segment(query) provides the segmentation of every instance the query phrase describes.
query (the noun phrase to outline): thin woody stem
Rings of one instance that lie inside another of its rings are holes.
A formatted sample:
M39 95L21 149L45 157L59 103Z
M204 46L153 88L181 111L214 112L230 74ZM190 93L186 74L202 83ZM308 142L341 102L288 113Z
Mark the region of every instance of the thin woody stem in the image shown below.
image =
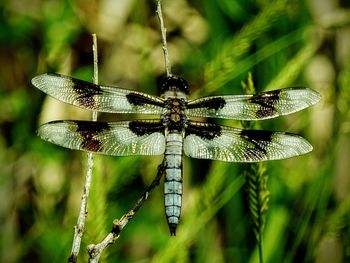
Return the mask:
M170 62L168 49L166 36L166 32L167 30L164 24L163 17L163 15L161 5L161 0L157 0L157 8L156 12L159 20L161 32L162 46L164 57L166 72L168 77L172 75L171 70L171 64Z
M92 34L93 42L93 64L94 68L93 73L94 71L93 79L93 83L97 85L98 85L98 57L97 42L97 38L96 34ZM97 111L93 111L92 114L92 119L93 121L97 121Z
M74 234L72 248L70 256L68 259L68 263L73 263L77 262L77 259L80 249L81 242L84 231L85 225L85 221L87 214L87 205L91 184L93 167L94 163L93 158L93 154L88 152L87 157L87 168L84 187L81 203L79 215L77 222L74 228ZM92 34L93 42L93 56L94 70L93 83L98 85L98 60L97 45L97 41L96 34ZM92 117L92 121L97 121L97 112L93 110Z

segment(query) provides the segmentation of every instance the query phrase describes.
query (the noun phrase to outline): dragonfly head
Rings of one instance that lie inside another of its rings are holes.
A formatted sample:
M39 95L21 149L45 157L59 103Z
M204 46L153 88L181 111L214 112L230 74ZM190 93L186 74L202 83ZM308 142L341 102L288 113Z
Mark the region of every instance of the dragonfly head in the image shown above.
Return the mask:
M170 77L166 77L160 81L160 90L161 94L165 94L167 91L178 93L176 92L181 92L187 95L189 92L188 85L186 80L180 77L176 76L168 76Z

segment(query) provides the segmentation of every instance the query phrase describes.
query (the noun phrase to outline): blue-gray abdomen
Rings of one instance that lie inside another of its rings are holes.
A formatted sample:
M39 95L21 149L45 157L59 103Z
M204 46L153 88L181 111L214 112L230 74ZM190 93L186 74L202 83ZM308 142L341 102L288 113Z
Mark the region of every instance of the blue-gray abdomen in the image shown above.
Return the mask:
M176 228L178 224L181 210L182 196L182 148L183 140L181 132L169 132L166 138L165 165L165 172L164 193L165 211L171 235L176 235Z

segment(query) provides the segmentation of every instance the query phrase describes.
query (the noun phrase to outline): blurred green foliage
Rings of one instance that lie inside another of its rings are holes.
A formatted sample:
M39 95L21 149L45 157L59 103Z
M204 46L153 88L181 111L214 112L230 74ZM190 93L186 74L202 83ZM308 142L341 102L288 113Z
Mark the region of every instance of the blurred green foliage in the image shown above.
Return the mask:
M350 161L350 104L349 3L332 0L318 1L285 0L259 1L164 0L163 8L168 34L170 58L174 73L184 76L189 82L193 97L214 94L243 94L241 83L251 71L257 91L297 85L307 86L320 92L324 98L318 105L293 115L258 123L262 129L291 131L306 137L314 145L314 151L307 155L283 161L266 162L270 199L263 239L264 262L348 262L350 258ZM98 35L100 83L116 85L157 95L156 81L165 72L158 22L153 1L129 1L97 0L88 2L76 0L37 1L5 0L0 2L0 161L0 262L65 262L70 254L73 230L78 214L86 165L86 154L61 148L40 140L35 134L38 124L55 119L90 119L90 113L48 98L30 84L31 77L44 72L57 72L92 81L92 47L91 32ZM242 188L244 184L244 165L184 158L184 188L182 217L176 237L170 237L164 215L162 187L157 188L132 221L128 224L115 244L108 248L102 260L108 262L258 262L258 252L245 192ZM88 217L79 262L87 262L86 245L100 241L111 229L113 219L118 218L130 209L153 179L162 157L146 158L95 156L94 177L88 207ZM116 120L140 117L102 114L99 119ZM237 121L221 121L224 125L241 126Z

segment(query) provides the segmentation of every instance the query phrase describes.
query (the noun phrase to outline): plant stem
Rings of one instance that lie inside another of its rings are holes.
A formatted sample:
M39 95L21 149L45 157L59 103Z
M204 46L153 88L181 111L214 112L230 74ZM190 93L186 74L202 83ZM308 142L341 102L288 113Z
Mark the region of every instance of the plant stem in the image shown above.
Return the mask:
M93 158L93 154L88 152L87 157L87 167L84 188L82 196L80 210L78 219L76 224L74 228L74 235L71 253L69 259L68 257L68 262L73 263L77 262L77 259L80 249L81 242L84 231L85 225L85 220L87 216L87 206L88 198L90 190L92 178L93 164L94 166ZM96 34L92 34L93 42L93 60L94 68L93 83L98 85L98 62L97 45L97 41ZM97 112L93 110L92 115L92 121L97 121Z
M163 49L165 65L167 76L171 76L172 75L171 70L171 66L167 44L166 33L167 30L165 26L164 25L162 10L161 5L161 0L157 0L157 8L156 12L159 20L161 32L162 45L162 49Z
M262 232L259 232L259 239L258 243L259 257L259 263L263 263L263 253L262 238Z

